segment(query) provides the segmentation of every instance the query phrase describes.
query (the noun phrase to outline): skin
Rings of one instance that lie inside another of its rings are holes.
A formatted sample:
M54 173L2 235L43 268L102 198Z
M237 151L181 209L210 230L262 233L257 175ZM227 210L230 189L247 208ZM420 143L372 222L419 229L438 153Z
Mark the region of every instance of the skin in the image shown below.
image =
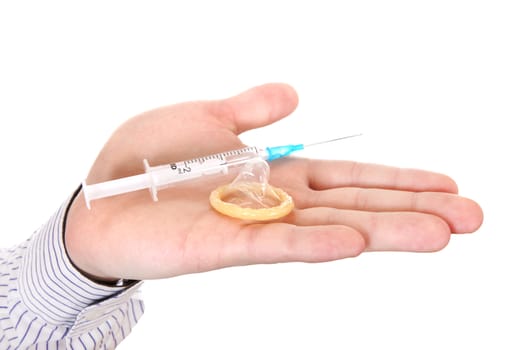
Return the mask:
M390 251L431 252L440 250L448 244L451 234L473 232L481 226L483 215L480 206L472 200L459 196L456 183L447 176L426 171L352 162L288 158L272 162L270 183L287 191L294 199L296 207L290 215L281 220L267 223L246 222L226 217L214 211L207 202L210 192L226 180L192 183L161 190L158 202L153 202L147 190L93 201L91 210L87 209L81 192L74 200L68 214L65 236L66 248L74 264L87 274L101 280L126 279L154 279L207 271L231 266L285 262L322 262L358 256L364 251ZM284 84L267 84L249 90L229 99L184 103L152 110L128 120L112 135L94 163L86 180L88 184L143 173L142 160L147 158L152 166L243 147L237 135L245 131L270 124L290 114L297 107L298 97L293 88Z

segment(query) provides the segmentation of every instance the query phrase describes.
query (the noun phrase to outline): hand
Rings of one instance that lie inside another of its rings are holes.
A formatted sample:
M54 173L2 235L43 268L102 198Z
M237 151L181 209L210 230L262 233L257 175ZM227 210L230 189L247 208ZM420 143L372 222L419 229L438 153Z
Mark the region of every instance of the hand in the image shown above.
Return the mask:
M272 164L270 183L287 191L295 199L296 209L287 217L277 222L263 223L249 223L223 216L210 208L208 196L218 183L176 186L159 192L159 202L153 202L147 190L101 199L92 203L92 210L87 210L81 193L74 201L68 214L65 237L67 250L74 264L85 272L98 278L155 279L240 265L296 261L319 262L358 256L363 251L395 250L400 251L436 251L446 246L452 233L474 232L482 223L482 210L475 202L457 195L457 186L449 177L424 171L403 169L344 161L323 161L294 158L278 160ZM141 173L144 157L152 166L243 147L237 135L247 130L273 123L291 113L297 105L297 95L290 86L279 84L269 84L252 89L226 100L185 103L150 111L129 120L118 129L103 148L87 177L88 184Z

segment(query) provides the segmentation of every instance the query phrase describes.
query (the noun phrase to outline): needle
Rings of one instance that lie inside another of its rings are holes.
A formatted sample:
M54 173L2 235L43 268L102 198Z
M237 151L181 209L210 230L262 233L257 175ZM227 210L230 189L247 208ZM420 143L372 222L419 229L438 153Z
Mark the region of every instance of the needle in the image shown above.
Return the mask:
M305 145L304 146L304 147L308 147L312 146L317 145L328 143L345 139L361 136L364 134L360 133L359 134L355 134L342 137L328 140L312 143Z

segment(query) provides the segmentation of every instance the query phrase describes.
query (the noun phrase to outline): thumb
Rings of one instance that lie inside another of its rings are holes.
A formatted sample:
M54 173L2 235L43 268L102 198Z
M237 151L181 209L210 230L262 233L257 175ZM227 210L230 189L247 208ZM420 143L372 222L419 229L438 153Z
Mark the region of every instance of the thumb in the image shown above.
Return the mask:
M218 101L216 114L227 122L229 129L238 134L248 130L264 126L272 123L283 118L291 113L297 107L298 101L298 96L294 89L289 85L280 83L271 83L252 88L236 96L223 100Z

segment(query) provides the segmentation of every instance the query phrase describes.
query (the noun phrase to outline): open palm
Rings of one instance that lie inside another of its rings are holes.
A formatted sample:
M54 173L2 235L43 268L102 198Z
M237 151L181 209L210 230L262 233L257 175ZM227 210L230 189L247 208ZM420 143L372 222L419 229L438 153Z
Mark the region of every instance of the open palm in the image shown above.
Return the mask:
M481 225L482 211L475 202L457 195L457 186L448 176L417 170L402 169L344 161L326 161L291 158L272 163L270 183L291 193L297 208L283 220L267 223L253 223L225 217L211 209L208 200L209 193L226 179L189 183L164 190L159 193L160 202L153 202L147 190L95 201L92 210L87 210L81 194L74 200L68 215L66 230L66 246L71 259L80 269L99 278L153 279L211 270L229 266L294 261L318 262L356 256L366 250L434 251L443 248L448 242L451 233L473 232ZM291 87L281 84L269 84L249 90L227 100L184 103L151 111L130 119L118 129L103 148L86 179L89 184L142 173L142 160L147 158L151 165L163 164L227 150L243 147L237 135L247 130L267 125L290 114L297 106L297 96Z

